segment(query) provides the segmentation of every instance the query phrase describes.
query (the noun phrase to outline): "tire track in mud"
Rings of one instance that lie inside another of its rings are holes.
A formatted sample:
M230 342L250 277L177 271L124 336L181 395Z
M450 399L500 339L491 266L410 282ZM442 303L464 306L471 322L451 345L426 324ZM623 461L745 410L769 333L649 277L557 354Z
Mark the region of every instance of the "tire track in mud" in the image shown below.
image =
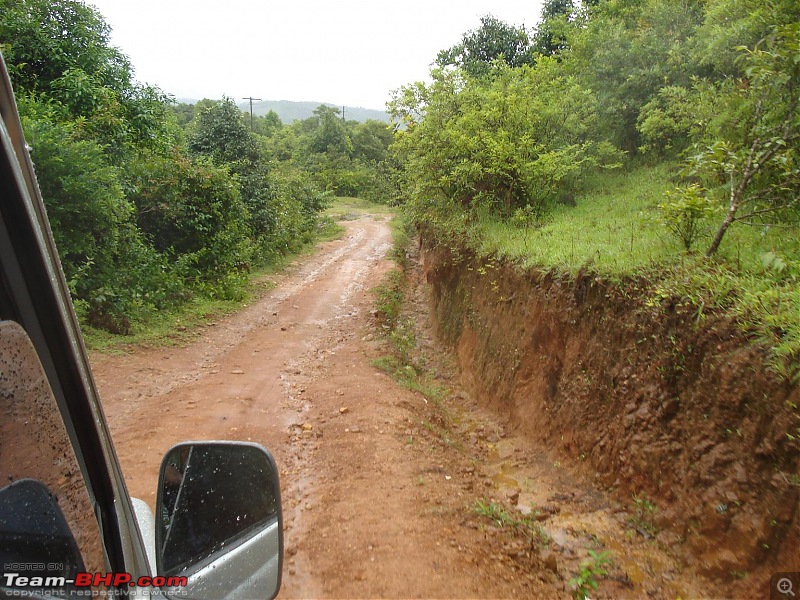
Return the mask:
M316 255L303 259L266 297L212 327L187 347L137 351L129 356L94 356L93 364L105 411L130 492L153 505L160 459L172 444L189 439L229 439L259 442L271 450L280 468L286 547L281 598L496 598L571 597L569 582L589 548L610 548L618 557L611 578L601 589L607 595L667 597L676 590L696 591L662 550L625 536L625 512L566 465L555 467L552 454L505 431L498 417L470 402L444 367L440 382L454 393L440 404L403 387L371 365L387 349L375 338L370 288L380 283L391 264L385 257L391 245L387 221L368 218L346 223L346 238L321 245ZM474 513L476 500L496 503L515 516L516 504L548 505L542 526L551 538L549 547L541 549ZM427 331L426 292L418 272L411 311L418 326L418 340L436 360L445 358Z
M367 228L351 228L343 243L333 242L323 244L323 251L315 254L306 261L302 262L295 272L270 294L236 314L207 327L201 339L184 348L173 348L150 350L140 350L124 358L125 370L130 372L127 390L110 389L110 371L118 366L119 360L112 356L96 355L91 358L98 386L104 387L104 396L115 401L120 392L128 391L126 410L134 410L141 398L166 393L175 388L197 380L213 371L217 362L256 327L268 327L279 322L276 313L280 306L316 282L321 275L343 260L366 242ZM366 261L376 261L382 258L391 246L387 238L369 246ZM340 310L347 297L345 291L341 296ZM362 271L356 275L363 280L365 275ZM356 280L354 289L360 289Z
M324 244L317 253L305 260L264 298L214 326L187 347L136 351L132 356L92 356L93 370L130 493L153 506L160 458L172 444L188 439L234 439L260 442L272 451L281 469L285 520L289 530L299 528L303 507L293 499L307 497L314 478L306 463L302 445L292 441L310 404L303 394L303 387L324 372L326 361L347 338L352 337L353 322L369 304L366 286L371 279L377 281L388 265L384 258L391 245L386 219L349 222L344 239ZM306 581L305 590L314 595L313 583Z

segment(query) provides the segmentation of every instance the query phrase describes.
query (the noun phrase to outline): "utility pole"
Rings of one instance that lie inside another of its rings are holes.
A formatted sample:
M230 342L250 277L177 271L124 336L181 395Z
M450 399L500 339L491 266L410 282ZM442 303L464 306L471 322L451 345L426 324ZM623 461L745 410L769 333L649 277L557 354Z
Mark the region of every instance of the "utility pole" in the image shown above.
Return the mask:
M251 131L253 131L253 102L255 101L259 101L263 100L259 98L247 97L242 98L248 100L249 100L250 110L250 119Z
M343 105L342 110L342 121L345 122L346 122L345 118L345 114L346 106Z

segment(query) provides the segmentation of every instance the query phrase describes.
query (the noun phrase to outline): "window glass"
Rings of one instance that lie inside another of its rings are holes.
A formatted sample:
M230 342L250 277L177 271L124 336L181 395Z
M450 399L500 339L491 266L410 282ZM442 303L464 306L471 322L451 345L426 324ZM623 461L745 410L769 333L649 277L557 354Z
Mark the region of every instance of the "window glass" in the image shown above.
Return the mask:
M0 488L4 489L23 480L34 480L41 483L60 509L79 550L85 571L108 571L98 524L83 475L47 379L33 346L24 330L16 322L0 322ZM19 559L29 560L21 544L9 544L2 560L13 560L14 548L19 549ZM25 515L6 515L10 522L25 523ZM21 487L6 490L6 498L15 498L20 494ZM65 543L54 538L53 544ZM13 500L7 507L14 507ZM9 535L20 533L4 532Z

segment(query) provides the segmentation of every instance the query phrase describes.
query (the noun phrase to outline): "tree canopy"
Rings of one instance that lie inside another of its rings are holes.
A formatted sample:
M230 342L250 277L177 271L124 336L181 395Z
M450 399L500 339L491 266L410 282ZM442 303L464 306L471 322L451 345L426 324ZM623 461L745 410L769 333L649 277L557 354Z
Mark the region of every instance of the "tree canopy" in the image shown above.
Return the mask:
M481 26L464 34L461 42L448 49L440 51L436 60L438 66L456 65L475 78L490 73L493 63L501 62L513 67L534 64L534 55L529 33L524 26L515 26L507 24L491 15L486 15L480 18Z
M582 178L594 170L622 165L624 157L683 162L682 182L664 205L668 225L689 249L698 238L698 224L723 214L706 252L713 256L731 224L777 224L798 218L799 151L798 94L800 87L800 5L790 0L678 0L603 0L591 2L547 0L532 35L525 27L506 24L489 15L482 18L480 27L465 33L460 43L439 53L428 84L417 82L398 89L389 107L399 130L394 148L403 165L404 195L426 220L436 210L449 215L455 205L473 216L477 210L507 217L523 209L540 222L554 202L580 189Z
M0 45L15 88L24 127L62 262L80 317L92 325L127 334L137 320L196 296L239 298L249 271L314 239L330 191L344 190L356 194L381 194L387 185L379 171L386 156L392 132L379 133L376 127L343 122L334 108L320 107L313 120L286 128L274 113L253 120L253 128L230 98L175 106L170 97L156 87L137 84L129 60L109 43L110 29L99 13L82 0L0 0ZM352 144L353 137L363 142L363 148Z

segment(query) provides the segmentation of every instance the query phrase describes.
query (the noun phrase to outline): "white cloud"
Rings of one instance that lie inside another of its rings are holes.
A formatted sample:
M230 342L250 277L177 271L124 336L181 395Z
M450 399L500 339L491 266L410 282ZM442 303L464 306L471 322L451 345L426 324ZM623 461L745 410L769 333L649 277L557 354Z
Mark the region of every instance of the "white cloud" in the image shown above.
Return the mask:
M511 24L532 26L539 18L541 1L444 2L409 0L403 3L381 3L365 0L318 1L314 0L284 0L278 4L252 0L86 0L100 11L113 30L111 42L130 58L140 81L153 84L178 97L219 98L224 94L236 99L250 95L265 99L312 100L382 109L392 89L416 80L424 79L438 51L456 44L464 32L479 26L479 17L488 12Z

